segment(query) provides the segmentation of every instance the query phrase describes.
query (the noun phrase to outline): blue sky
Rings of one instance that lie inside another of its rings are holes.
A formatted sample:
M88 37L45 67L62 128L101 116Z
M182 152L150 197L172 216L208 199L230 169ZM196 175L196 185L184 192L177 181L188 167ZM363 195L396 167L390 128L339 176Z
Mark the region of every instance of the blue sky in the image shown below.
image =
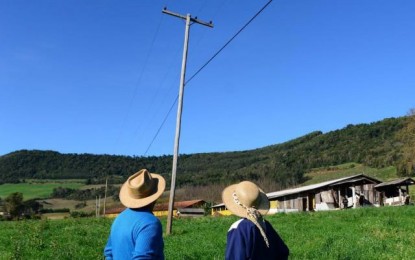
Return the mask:
M214 29L195 24L191 26L187 71L188 79L229 40L268 1L234 0L144 0L56 1L0 0L0 155L22 149L54 150L63 153L87 153L143 156L173 154L177 103L151 146L151 142L178 94L184 34L184 21L161 13L164 6L173 12L195 16L204 21L213 21ZM351 0L347 1L333 0L274 0L252 23L205 68L187 84L185 91L180 144L180 154L249 150L284 142L317 130L327 132L345 127L349 124L371 123L385 118L404 116L415 104L415 1Z

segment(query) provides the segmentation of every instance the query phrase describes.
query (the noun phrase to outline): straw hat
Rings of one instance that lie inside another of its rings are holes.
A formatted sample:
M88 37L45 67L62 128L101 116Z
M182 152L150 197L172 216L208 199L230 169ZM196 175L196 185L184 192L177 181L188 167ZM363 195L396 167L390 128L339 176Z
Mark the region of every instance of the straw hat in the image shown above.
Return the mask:
M129 177L127 181L122 185L119 196L121 203L125 206L129 208L141 208L150 204L155 201L161 196L165 189L166 184L164 179L161 175L153 173L149 173L146 169L143 169Z
M231 185L225 188L222 193L222 199L227 209L237 216L246 218L248 213L247 214L247 209L252 208L256 209L261 215L265 215L269 211L270 205L268 198L264 192L255 184L249 181L244 181L237 184Z

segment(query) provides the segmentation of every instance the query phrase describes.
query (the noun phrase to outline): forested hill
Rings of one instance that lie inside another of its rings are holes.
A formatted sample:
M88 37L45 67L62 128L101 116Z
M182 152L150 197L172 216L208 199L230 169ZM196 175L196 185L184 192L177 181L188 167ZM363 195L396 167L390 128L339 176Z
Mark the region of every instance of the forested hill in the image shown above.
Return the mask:
M303 182L304 173L312 168L334 165L350 162L360 163L373 167L397 166L399 171L402 175L406 174L404 164L404 147L408 145L403 140L408 140L404 136L410 117L388 118L371 124L349 125L343 129L325 133L317 131L287 142L258 149L238 152L214 153L183 155L179 156L177 181L178 185L188 184L193 185L200 185L216 183L227 183L247 178L252 180L270 178L279 182L281 186L290 186ZM172 156L148 157L137 157L106 155L78 154L62 154L54 151L20 150L0 157L0 182L18 182L24 179L43 179L82 178L101 181L107 176L118 176L118 180L123 180L129 175L142 168L146 168L153 172L160 173L170 180Z

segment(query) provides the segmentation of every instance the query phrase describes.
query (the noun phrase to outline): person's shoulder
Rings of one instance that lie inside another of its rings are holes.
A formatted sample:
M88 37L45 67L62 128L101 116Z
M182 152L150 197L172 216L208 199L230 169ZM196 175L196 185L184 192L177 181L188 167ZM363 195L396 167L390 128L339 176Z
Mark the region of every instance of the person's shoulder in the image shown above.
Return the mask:
M160 219L154 215L151 211L143 210L145 211L139 211L140 219L148 224L157 225L161 225Z
M245 218L242 218L238 220L231 225L228 231L230 231L238 229L245 229L255 225L252 222Z
M228 231L230 231L236 229L237 229L240 224L244 219L240 219L238 220L231 225Z
M275 229L271 223L269 221L265 220L264 219L265 223L265 224L267 228L267 229L271 229L275 231Z

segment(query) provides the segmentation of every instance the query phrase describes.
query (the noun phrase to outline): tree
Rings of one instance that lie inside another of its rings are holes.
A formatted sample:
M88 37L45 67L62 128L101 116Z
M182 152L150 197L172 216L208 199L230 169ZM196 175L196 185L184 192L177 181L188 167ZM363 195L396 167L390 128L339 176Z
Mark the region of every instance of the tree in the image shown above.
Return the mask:
M405 125L402 130L397 133L399 139L402 145L401 150L401 159L398 163L397 168L398 174L402 176L411 176L415 175L415 108L412 108L408 113L405 121Z
M8 212L12 218L16 218L20 216L23 212L24 211L23 198L23 194L19 192L17 192L10 194L5 200L5 208L6 212Z

